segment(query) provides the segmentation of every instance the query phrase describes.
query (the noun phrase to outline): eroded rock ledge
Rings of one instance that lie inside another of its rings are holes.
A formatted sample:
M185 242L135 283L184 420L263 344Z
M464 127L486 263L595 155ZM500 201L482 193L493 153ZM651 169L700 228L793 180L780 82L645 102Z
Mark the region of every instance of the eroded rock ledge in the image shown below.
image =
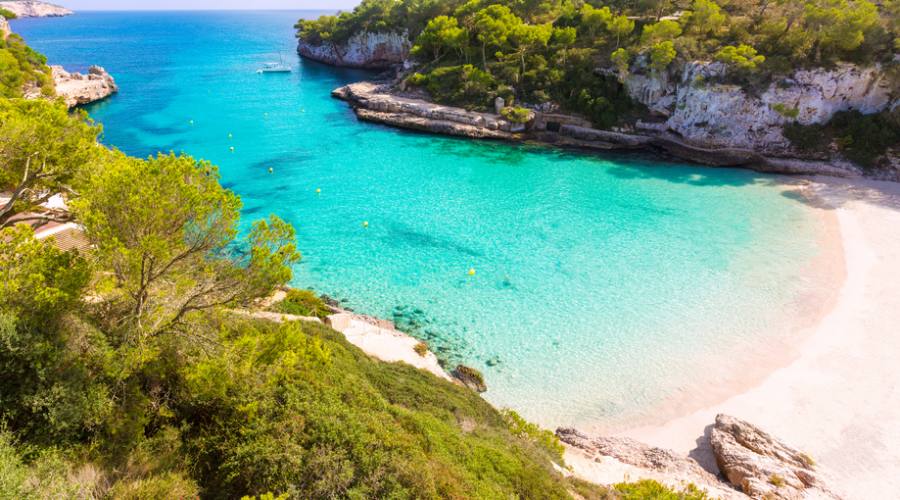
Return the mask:
M118 88L114 79L104 68L97 66L90 67L88 74L74 73L69 73L60 66L51 66L57 96L63 98L67 106L71 108L80 105L84 105L104 99L117 92Z
M747 422L721 413L711 428L708 438L721 477L706 470L695 460L664 449L651 447L629 438L607 437L590 437L574 429L562 428L555 431L561 441L601 467L611 467L623 464L632 468L628 472L675 486L690 483L707 490L711 496L726 499L752 498L757 499L839 499L840 497L826 486L821 474L810 457Z
M850 163L817 161L785 157L781 158L769 157L749 149L733 148L709 148L691 144L665 131L648 131L644 135L593 129L581 118L559 114L537 113L528 125L516 125L495 114L470 111L456 107L439 105L422 99L400 95L392 85L369 82L359 82L336 89L331 95L350 103L359 119L417 131L481 139L497 139L511 141L536 141L559 146L599 150L645 150L711 166L728 166L749 168L760 172L809 175L825 175L841 177L853 177L861 175L860 171Z
M306 58L334 66L369 69L386 69L402 63L408 58L412 46L407 35L402 33L360 32L351 37L346 43L338 44L330 42L323 42L319 44L313 44L301 39L298 44L298 53Z

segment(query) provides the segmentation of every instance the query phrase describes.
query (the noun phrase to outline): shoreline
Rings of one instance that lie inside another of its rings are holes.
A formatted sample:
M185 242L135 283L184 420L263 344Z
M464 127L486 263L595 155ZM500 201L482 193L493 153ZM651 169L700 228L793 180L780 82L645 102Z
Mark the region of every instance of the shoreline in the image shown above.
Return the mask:
M512 123L497 114L472 111L457 107L437 104L415 96L404 95L385 82L362 81L343 86L332 91L332 96L349 104L359 120L413 131L466 138L499 140L518 144L533 143L561 149L578 150L585 152L643 152L706 166L742 168L762 173L801 176L826 176L852 179L865 177L859 168L845 161L807 159L783 156L770 156L766 152L747 149L716 147L705 147L687 142L671 134L644 130L640 132L618 132L591 128L583 119L570 115L537 113L528 126Z
M630 428L616 434L688 455L710 470L717 470L706 437L709 423L721 412L753 422L811 454L847 498L874 498L885 491L900 488L900 408L890 406L900 395L900 339L896 335L896 325L900 325L900 298L893 288L900 283L900 186L889 182L863 181L843 185L832 180L814 179L809 182L810 202L831 213L839 226L836 236L843 252L846 278L818 323L811 327L811 334L800 342L796 357L756 382L729 386L731 394L714 404L680 414L661 423Z

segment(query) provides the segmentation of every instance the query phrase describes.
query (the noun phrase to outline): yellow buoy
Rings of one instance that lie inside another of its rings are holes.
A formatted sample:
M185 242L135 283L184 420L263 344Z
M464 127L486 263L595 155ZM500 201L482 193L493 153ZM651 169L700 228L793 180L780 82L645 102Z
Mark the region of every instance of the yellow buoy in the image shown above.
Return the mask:
M268 171L271 175L274 171L274 169L270 167L268 170Z
M363 221L362 226L365 228L367 228L369 225L368 221Z
M316 188L315 192L317 193L315 194L321 194L321 188Z
M476 274L476 270L474 268L470 268L468 271L468 275L470 276L474 276Z

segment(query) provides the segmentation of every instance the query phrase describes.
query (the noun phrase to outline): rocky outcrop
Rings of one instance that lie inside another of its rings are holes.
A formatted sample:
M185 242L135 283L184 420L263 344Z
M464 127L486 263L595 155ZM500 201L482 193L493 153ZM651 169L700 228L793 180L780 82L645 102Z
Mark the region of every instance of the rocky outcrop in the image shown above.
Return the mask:
M483 375L477 370L468 366L460 364L450 374L463 385L474 391L481 393L487 391L487 387L484 381Z
M5 40L11 33L10 26L8 22L4 17L0 16L0 38Z
M302 56L320 62L336 66L345 67L371 69L386 69L402 63L408 58L411 44L406 33L393 33L361 32L355 34L345 43L324 42L317 44L309 43L301 38L298 45L298 53Z
M359 82L342 87L333 91L332 95L350 103L360 119L420 131L473 138L513 139L512 124L499 116L487 113L472 112L459 108L435 104L419 99L401 97L393 94L387 86L369 82Z
M820 473L816 471L812 459L748 423L730 416L719 414L707 437L719 471L708 471L692 458L679 455L669 450L648 446L629 438L613 437L590 437L574 429L560 428L555 432L561 441L600 468L592 471L603 473L604 468L620 471L623 464L629 467L625 473L632 475L631 480L647 478L673 485L692 483L705 490L713 497L725 499L744 499L748 497L761 500L788 499L833 499L840 498L826 487ZM721 478L712 472L721 473Z
M646 134L627 133L595 129L588 126L583 119L557 114L537 113L530 129L514 133L516 125L495 114L471 111L460 108L435 104L422 99L400 95L390 84L378 84L370 82L359 82L333 90L333 96L351 103L359 119L417 131L473 138L515 141L534 140L560 146L599 150L648 150L711 166L738 166L750 168L761 172L848 177L859 175L859 170L847 163L816 161L767 157L750 149L719 147L706 148L694 145L666 131L651 130Z
M51 66L57 96L61 96L70 108L102 100L119 90L112 76L101 67L92 66L86 75L79 73L69 73L60 66Z
M56 5L48 3L36 1L0 1L0 8L8 10L20 17L59 17L72 15L74 12L66 8Z
M720 413L717 417L709 438L719 469L728 481L753 498L778 499L821 498L839 498L826 487L823 480L815 469L813 460L807 455L787 445L756 427L746 422Z
M784 155L793 153L790 142L782 133L783 125L793 121L806 125L826 123L838 111L857 110L863 113L875 113L896 104L898 97L885 71L878 65L865 67L844 63L830 69L798 70L789 77L774 81L755 95L737 85L722 83L727 68L721 63L691 62L681 69L679 78L670 73L651 75L640 69L626 78L625 85L631 97L647 106L651 112L666 119L664 129L675 134L695 146L751 149L766 155Z

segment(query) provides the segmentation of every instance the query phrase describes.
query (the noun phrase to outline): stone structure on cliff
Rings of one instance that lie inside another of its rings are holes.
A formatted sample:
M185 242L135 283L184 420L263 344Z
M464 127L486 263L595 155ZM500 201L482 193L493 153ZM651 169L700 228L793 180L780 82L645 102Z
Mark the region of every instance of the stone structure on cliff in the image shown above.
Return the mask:
M298 44L298 53L302 56L317 61L336 66L356 68L375 69L387 69L393 66L401 64L407 60L412 45L406 34L394 33L361 32L354 35L345 43L324 42L315 46L302 40Z
M59 17L72 15L73 11L63 7L45 2L25 0L20 1L0 1L0 8L8 10L20 17Z
M63 98L69 108L102 100L119 90L112 76L102 67L92 66L86 75L79 73L69 73L60 66L51 66L57 96Z

